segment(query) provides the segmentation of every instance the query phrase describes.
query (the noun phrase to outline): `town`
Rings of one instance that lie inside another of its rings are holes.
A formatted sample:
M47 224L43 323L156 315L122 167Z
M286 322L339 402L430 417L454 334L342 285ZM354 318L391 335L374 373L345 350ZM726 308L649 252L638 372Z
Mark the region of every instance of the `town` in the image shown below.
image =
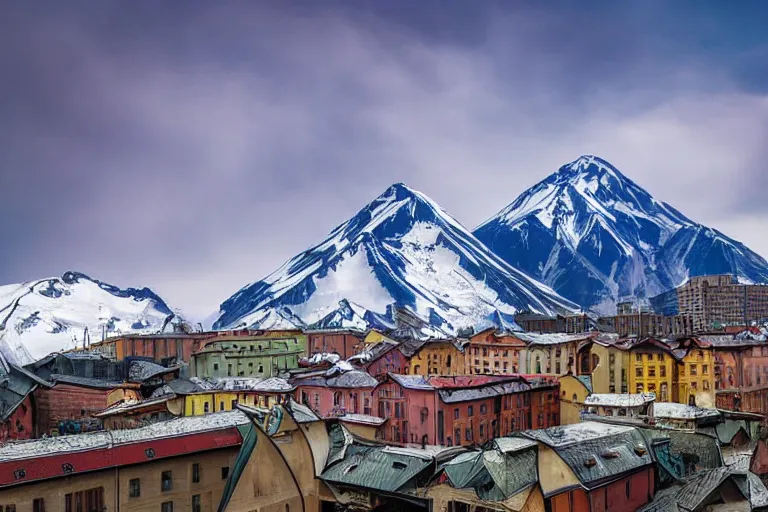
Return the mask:
M764 429L768 405L768 331L761 321L768 318L768 285L739 285L730 275L696 277L642 306L624 302L610 318L585 314L549 317L521 312L510 329L491 328L447 338L420 337L425 321L407 310L396 311L397 329L226 330L113 336L21 366L1 357L0 503L6 512L133 510L246 511L419 510L445 511L604 511L731 510L768 510L768 440Z

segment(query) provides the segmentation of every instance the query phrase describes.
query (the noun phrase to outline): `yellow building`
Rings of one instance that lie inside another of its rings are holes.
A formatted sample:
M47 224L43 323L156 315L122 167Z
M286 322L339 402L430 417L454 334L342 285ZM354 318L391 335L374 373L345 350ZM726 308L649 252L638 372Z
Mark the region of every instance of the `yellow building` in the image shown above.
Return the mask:
M591 375L592 391L597 394L616 393L629 393L628 369L630 368L630 354L628 350L628 345L617 338L605 338L597 337L590 343L580 347L578 361L578 374L583 375Z
M659 402L677 401L674 377L677 363L669 345L652 338L647 338L632 345L629 351L629 393L655 393Z
M685 351L685 355L681 359L678 364L677 386L678 402L703 407L715 407L714 362L713 351L710 345L695 338L688 338L680 342L678 351Z
M184 393L184 416L196 416L210 413L233 410L239 404L255 407L262 407L267 408L285 401L296 388L282 378L254 379L236 379L220 378L222 379L199 380L194 383L196 390Z
M429 340L424 342L415 351L412 355L410 361L410 373L416 375L443 375L447 376L454 375L465 375L464 355L462 351L455 341L451 340ZM404 351L404 355L408 356L408 351Z
M392 340L379 331L371 329L365 337L363 341L367 344L374 344L383 341L387 341L397 343L393 340Z
M592 385L590 377L585 375L576 376L570 375L566 375L559 378L561 396L560 401L560 425L567 425L581 422L580 414L584 401L592 392Z

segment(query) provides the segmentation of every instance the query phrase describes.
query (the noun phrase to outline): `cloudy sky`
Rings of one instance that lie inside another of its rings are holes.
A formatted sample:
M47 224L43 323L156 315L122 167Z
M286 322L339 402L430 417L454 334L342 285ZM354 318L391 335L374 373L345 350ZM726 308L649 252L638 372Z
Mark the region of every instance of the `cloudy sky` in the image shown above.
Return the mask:
M80 271L121 286L149 286L192 317L205 317L239 287L262 277L330 231L391 184L400 180L432 197L471 229L563 164L587 152L603 156L658 198L670 202L689 217L721 230L768 257L766 181L768 167L768 2L503 2L360 0L345 2L94 1L88 2L3 2L0 8L0 244L0 284Z

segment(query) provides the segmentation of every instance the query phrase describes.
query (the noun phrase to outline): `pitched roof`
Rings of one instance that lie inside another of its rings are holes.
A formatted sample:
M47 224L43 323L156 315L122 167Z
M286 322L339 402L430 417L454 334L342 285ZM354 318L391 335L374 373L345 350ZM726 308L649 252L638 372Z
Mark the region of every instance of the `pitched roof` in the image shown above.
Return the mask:
M301 376L294 377L292 381L293 385L297 387L302 386L309 386L335 388L370 388L374 387L378 384L377 380L366 372L361 370L354 369L332 376L328 376L324 373L319 375L313 374L307 377Z
M665 402L656 402L654 405L654 417L668 419L688 419L717 418L721 416L717 409L706 409L679 403Z
M338 416L339 421L351 423L356 424L377 426L381 425L388 420L385 418L381 418L376 416L361 414L346 413L342 416Z
M13 414L26 398L31 393L40 385L40 380L25 370L12 364L7 363L4 357L0 353L0 421L4 421ZM50 386L47 382L45 385Z
M585 386L585 387L589 393L592 393L593 389L592 384L592 380L590 375L580 375L575 377Z
M517 332L513 335L522 340L530 345L552 345L576 342L584 341L589 339L593 336L588 333L573 334L557 333L543 333Z
M404 388L409 389L430 391L435 389L422 375L404 375L389 373L389 377Z
M653 464L645 439L637 428L590 422L577 424L557 427L544 430L526 431L520 434L531 439L541 442L555 450L558 455L570 468L582 484L588 489L601 484L606 480Z
M455 403L499 396L530 390L531 386L526 381L514 381L497 384L486 385L481 387L454 389L439 389L439 395L442 401L446 403Z

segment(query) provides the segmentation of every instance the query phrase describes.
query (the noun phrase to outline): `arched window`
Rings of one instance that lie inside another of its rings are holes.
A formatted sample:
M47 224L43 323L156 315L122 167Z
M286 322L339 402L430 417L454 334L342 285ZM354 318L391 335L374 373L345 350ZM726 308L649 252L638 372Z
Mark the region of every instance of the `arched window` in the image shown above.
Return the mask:
M341 406L342 402L342 393L340 392L335 392L333 396L333 405L337 407Z
M591 358L592 360L592 370L593 370L599 365L600 359L598 355L596 354L592 354Z
M574 393L572 397L573 402L576 402L578 399L578 397L576 393Z

